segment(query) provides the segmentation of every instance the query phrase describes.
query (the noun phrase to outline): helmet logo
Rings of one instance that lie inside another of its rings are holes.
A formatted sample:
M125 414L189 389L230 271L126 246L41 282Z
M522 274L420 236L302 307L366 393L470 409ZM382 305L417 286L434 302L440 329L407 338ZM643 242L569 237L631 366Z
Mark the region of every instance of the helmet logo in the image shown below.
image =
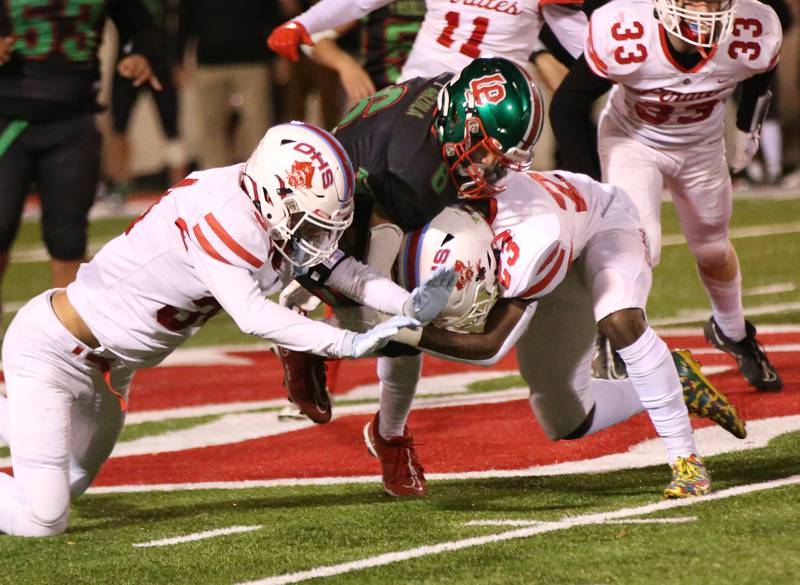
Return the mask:
M323 157L321 153L308 143L299 142L294 145L294 150L301 153L309 156L314 163L316 163L316 168L322 172L323 189L329 188L334 183L334 174L332 169L328 163ZM310 188L313 175L313 169L309 176L306 188ZM305 164L311 166L311 163L306 162ZM294 171L294 164L292 170Z
M454 268L459 274L458 280L455 286L457 290L461 290L465 288L473 278L474 274L473 269L469 263L465 263L460 260L456 260Z
M506 90L505 86L507 82L506 78L500 73L493 74L476 78L470 81L470 89L475 101L475 105L479 107L489 104L496 104L501 102L506 96Z
M294 161L287 178L288 180L288 184L294 189L302 188L306 189L310 189L312 185L312 181L314 173L314 168L311 162L305 161Z

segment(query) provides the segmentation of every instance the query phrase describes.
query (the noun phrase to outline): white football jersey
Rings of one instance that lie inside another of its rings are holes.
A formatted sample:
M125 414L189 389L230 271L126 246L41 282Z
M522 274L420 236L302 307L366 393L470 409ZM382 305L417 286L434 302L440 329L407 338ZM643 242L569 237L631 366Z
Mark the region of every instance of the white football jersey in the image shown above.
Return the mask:
M269 339L288 347L330 355L339 353L346 332L301 317L290 310L268 301L265 297L276 292L290 279L289 270L281 270L262 219L249 198L239 185L244 164L193 173L175 186L122 234L105 245L89 263L81 265L76 280L67 289L68 298L104 348L135 367L148 367L158 363L195 332L212 316L224 308L243 331Z
M506 298L537 299L553 291L564 278L573 260L580 255L592 237L605 230L617 229L638 230L641 225L631 200L618 188L592 180L589 176L561 171L546 172L509 172L507 189L494 198L489 219L495 235L495 245L500 251L498 274L502 296Z
M464 68L474 59L480 57L504 57L524 67L534 47L543 24L542 5L554 2L549 0L427 0L425 17L400 77L401 81L417 77L432 77L445 72L455 72ZM555 2L559 4L580 4L582 0L562 2Z
M595 73L616 83L604 113L631 136L652 147L674 147L718 140L722 135L726 99L740 81L769 70L777 64L782 38L781 27L774 10L756 0L739 0L731 35L693 68L685 69L671 55L667 47L667 32L655 18L652 0L615 0L593 12L586 35L585 48L586 60Z

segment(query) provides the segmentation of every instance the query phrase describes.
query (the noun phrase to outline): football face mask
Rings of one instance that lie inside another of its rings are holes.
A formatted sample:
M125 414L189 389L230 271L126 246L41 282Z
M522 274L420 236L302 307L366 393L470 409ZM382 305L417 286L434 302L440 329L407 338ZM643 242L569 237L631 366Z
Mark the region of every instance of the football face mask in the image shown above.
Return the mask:
M694 46L699 47L704 55L711 49L728 38L731 32L736 8L737 0L654 0L657 18L668 32L678 38Z

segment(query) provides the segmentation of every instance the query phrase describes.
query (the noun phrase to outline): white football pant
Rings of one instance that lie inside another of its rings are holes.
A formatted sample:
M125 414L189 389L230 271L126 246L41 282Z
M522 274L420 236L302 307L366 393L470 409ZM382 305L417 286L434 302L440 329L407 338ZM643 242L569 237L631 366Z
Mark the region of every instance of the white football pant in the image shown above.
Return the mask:
M53 312L51 299L56 290L50 290L32 299L16 315L9 327L3 342L2 355L7 394L0 412L7 412L7 418L0 417L0 435L6 437L10 446L14 477L0 473L0 533L21 536L45 536L63 533L67 527L70 502L86 490L111 452L124 422L119 400L108 389L97 360L106 356L93 351L70 334ZM111 382L114 388L126 395L134 370L111 361Z

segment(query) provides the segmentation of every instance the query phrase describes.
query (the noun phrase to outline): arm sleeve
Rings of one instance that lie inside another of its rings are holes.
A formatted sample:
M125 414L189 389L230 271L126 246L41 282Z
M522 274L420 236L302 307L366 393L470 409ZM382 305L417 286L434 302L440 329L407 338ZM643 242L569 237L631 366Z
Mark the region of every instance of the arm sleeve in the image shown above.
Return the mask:
M334 28L358 19L383 6L390 4L393 0L322 0L294 19L302 24L310 34Z
M536 311L537 303L533 302L526 307L521 317L495 353L491 356L480 359L473 359L446 354L427 349L420 344L418 348L433 356L456 362L487 367L494 365L504 358L507 354L516 344L519 339L526 330ZM454 335L475 335L473 334L462 334L454 333Z
M108 3L108 12L119 33L120 38L133 43L130 53L140 54L150 59L158 56L162 50L159 31L153 18L141 0L120 0Z
M328 357L342 357L350 349L354 333L332 327L322 322L309 319L266 299L251 272L240 266L229 264L212 257L191 241L187 247L194 266L214 297L244 333L258 336L295 351L309 352Z
M756 115L758 100L767 94L770 89L775 73L775 68L763 73L757 74L743 81L741 99L737 112L736 127L744 132L750 132L753 127L754 116Z
M541 9L545 21L549 26L560 45L575 59L583 52L583 40L588 22L586 16L577 6L554 4L544 4Z
M351 257L347 257L336 265L328 278L326 284L350 298L366 306L388 314L396 315L403 314L404 307L410 297L410 293L373 269Z
M569 171L586 174L599 181L601 175L597 147L596 128L592 121L591 112L594 101L612 87L612 82L594 75L586 61L585 55L581 55L572 67L569 73L554 95L550 108L550 120L562 159L562 168Z

